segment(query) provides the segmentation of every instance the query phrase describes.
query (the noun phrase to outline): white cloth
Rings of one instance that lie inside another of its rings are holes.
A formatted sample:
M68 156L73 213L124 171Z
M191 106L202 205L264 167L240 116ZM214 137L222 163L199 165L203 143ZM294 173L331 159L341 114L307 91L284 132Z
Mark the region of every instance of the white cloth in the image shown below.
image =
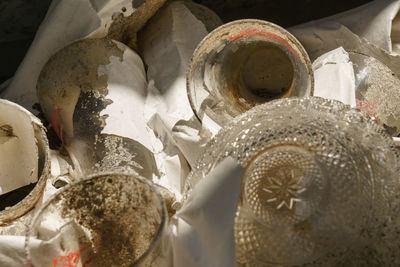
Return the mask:
M207 177L199 183L193 192L192 197L174 217L171 225L174 229L174 260L177 266L235 266L233 231L233 219L240 190L241 179L243 170L230 159L220 165ZM2 97L6 97L24 105L32 111L31 105L36 102L36 81L42 67L52 54L73 41L89 36L101 35L112 11L120 8L123 1L131 4L131 0L112 1L108 0L54 0L23 62L20 66L8 89L4 91ZM371 42L376 40L374 30L383 20L385 33L389 33L387 25L391 19L392 52L396 52L398 40L398 16L393 19L399 1L375 1L369 6L375 10L364 13L353 25L341 17L340 23L333 17L327 24L316 22L291 29L293 33L302 43L313 59L339 46L346 48L357 48L379 55L385 64L395 58L376 46L389 48L387 36L383 38L384 42L371 47L370 43L354 34L345 25L361 35L362 31L361 25L356 27L356 23L365 22L368 29L363 37ZM174 133L170 132L179 119L191 119L191 114L184 114L183 118L175 115L173 108L179 111L179 101L185 96L172 94L159 112L156 106L157 101L150 101L146 103L148 111L155 111L146 118L156 118L153 125L166 128L160 130L165 136L159 136L160 140L165 142L159 153L165 153L164 160L160 164L164 169L179 176L179 180L172 187L182 186L182 180L188 170L181 152L190 158L201 152L197 145L201 143L199 137L199 127L188 124L178 124ZM26 227L32 215L33 210L9 226L0 228L0 266L21 266L24 262L24 238ZM45 190L44 199L57 191L51 184L54 180L50 179ZM184 31L191 28L176 28L182 41L192 41L184 39L193 37ZM181 90L185 85L181 77L172 84ZM390 66L396 73L400 74L400 64ZM193 143L191 145L182 145L177 137ZM182 19L181 26L192 26ZM386 8L380 9L386 5L391 8L389 13ZM188 18L192 18L188 13L181 13ZM186 55L183 62L187 64L188 56ZM357 14L347 13L356 18ZM41 200L35 208L43 204ZM193 164L195 158L188 160ZM177 151L177 144L182 151ZM161 103L167 99L160 98ZM186 102L185 111L189 107ZM58 173L55 169L52 174ZM192 21L199 25L198 21ZM152 116L158 112L158 116Z
M318 50L322 50L326 46L331 45L335 45L335 42L338 38L338 33L330 36L320 36L319 32L323 30L327 31L340 32L345 33L347 29L368 42L379 48L391 53L399 55L400 41L400 0L376 0L354 9L315 21L310 22L290 28L289 31L293 33L301 41L307 38L307 42L303 43L306 49ZM343 44L336 43L336 47L320 52L320 54L337 47ZM314 36L309 35L314 31ZM312 44L309 42L313 40Z
M354 107L356 106L355 93L355 79L353 65L349 58L348 54L341 46L317 58L313 63L314 79L315 79L314 88L314 96L317 96L329 99L337 100Z
M173 218L173 222L175 227L174 258L174 266L179 267L196 266L211 266L228 267L235 266L235 253L233 229L237 203L238 201L242 182L243 170L231 157L224 160L203 179L194 188L190 198L186 201L184 205Z

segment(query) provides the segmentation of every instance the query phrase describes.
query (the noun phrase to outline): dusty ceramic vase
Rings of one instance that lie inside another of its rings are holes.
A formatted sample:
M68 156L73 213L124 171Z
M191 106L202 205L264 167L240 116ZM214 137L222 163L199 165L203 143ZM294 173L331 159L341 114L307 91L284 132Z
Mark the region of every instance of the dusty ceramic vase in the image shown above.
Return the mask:
M310 59L301 44L289 32L274 24L266 21L245 19L224 24L207 35L195 50L187 74L187 87L188 95L192 108L199 119L204 120L205 115L221 125L225 125L227 121L253 107L274 99L293 96L304 97L313 94L313 74Z
M124 169L129 169L145 177L152 178L153 174L158 174L153 153L149 130L146 125L143 114L147 83L143 64L139 56L133 51L123 44L109 39L86 39L75 42L59 51L49 59L41 72L37 85L37 93L43 112L69 153L75 168L80 175L119 168Z

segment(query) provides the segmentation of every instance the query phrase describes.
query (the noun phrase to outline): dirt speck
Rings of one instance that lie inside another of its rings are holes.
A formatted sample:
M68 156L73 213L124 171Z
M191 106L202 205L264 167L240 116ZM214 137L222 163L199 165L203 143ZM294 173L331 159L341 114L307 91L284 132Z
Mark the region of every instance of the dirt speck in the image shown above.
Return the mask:
M160 228L162 219L165 215L160 199L154 192L151 186L141 180L125 175L106 175L79 183L63 192L58 203L62 212L62 216L66 218L72 218L79 224L90 231L92 247L94 255L91 256L91 262L96 266L128 266L137 260L148 248L157 235Z

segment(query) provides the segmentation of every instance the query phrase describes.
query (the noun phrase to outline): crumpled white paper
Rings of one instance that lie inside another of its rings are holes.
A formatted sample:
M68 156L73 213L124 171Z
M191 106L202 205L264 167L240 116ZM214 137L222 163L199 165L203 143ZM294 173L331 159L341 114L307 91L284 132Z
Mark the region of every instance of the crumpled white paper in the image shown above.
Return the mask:
M355 97L354 72L348 59L347 52L355 52L373 57L389 67L396 76L400 77L399 33L400 31L400 0L386 0L380 1L376 0L352 10L332 16L293 27L288 30L297 38L298 38L309 54L311 60L315 60L313 64L313 68L315 76L315 95L338 100L355 107ZM400 144L400 139L393 138L396 143ZM339 50L340 46L342 49L341 56ZM339 55L343 59L338 59Z
M120 136L127 137L140 142L148 149L153 150L150 135L143 117L138 110L143 112L145 98L147 93L146 88L147 85L145 75L144 67L141 58L136 53L132 53L128 48L124 52L122 60L114 56L110 57L110 64L99 66L98 71L99 76L103 75L107 75L107 85L108 91L107 98L113 101L99 114L102 116L106 115L105 126L101 133L104 134L114 134ZM127 90L128 86L135 90Z
M74 0L65 1L61 0L54 0L50 6L46 16L39 29L23 61L19 67L8 88L3 93L0 97L8 99L19 104L33 112L32 105L37 102L36 91L36 82L42 68L47 61L56 51L69 44L88 35L100 26L101 21L90 1Z
M122 3L131 3L131 1L117 1L62 0L53 2L45 19L42 24L28 53L8 88L3 93L2 97L18 102L32 110L32 104L37 102L36 91L36 81L42 67L55 52L76 40L89 36L99 37L106 31L102 28L110 19L110 14L121 8ZM152 145L157 158L157 162L162 178L156 182L166 187L176 194L179 201L184 179L189 171L186 159L183 155L170 136L161 136L171 134L172 128L177 121L190 118L193 114L186 98L185 69L190 60L191 54L197 45L207 33L205 26L180 3L173 3L176 28L172 29L178 34L175 45L178 44L182 56L180 60L181 67L177 70L179 77L169 98L169 104L165 104L165 99L158 101L148 101L143 110L158 112L158 115L148 114L148 118L153 118L156 127L166 127L167 130L158 131L158 137L163 143L154 141ZM23 243L25 232L34 211L33 210L7 227L1 227L0 247L4 248L4 254L0 251L0 266L20 266L24 255ZM48 196L53 194L58 190L52 185L57 183L61 185L70 181L70 177L64 170L72 171L70 166L66 167L65 161L52 155L52 177L47 183L43 198L35 207L39 207ZM198 32L196 38L187 38L186 31L196 24ZM179 106L173 105L172 101L187 101L186 109L182 112ZM7 252L8 247L14 248L13 260ZM150 80L149 87L151 92L155 89L154 82ZM3 236L5 242L12 243L7 246L1 246ZM190 152L197 155L198 149ZM151 108L160 104L162 108ZM201 124L195 120L196 128ZM160 94L152 94L156 99ZM167 112L172 117L164 116ZM107 66L104 66L103 72L107 70ZM112 77L109 77L109 82L112 82ZM170 106L168 111L163 109ZM168 118L161 122L162 118ZM172 122L167 121L172 118Z
M400 0L375 0L354 9L328 17L293 27L289 30L296 35L301 35L301 31L307 29L321 28L333 23L337 23L342 25L349 29L353 33L366 40L370 43L393 54L399 54L400 41L399 37L400 31L400 16L399 12L400 8ZM318 39L318 33L314 38Z
M38 102L36 95L36 82L42 68L49 58L56 52L67 45L77 40L87 37L97 38L106 36L109 28L113 20L113 15L121 13L122 6L127 10L122 15L126 17L130 15L135 11L131 0L53 0L43 21L37 32L33 41L24 59L17 70L8 87L0 96L1 97L17 103L23 106L32 112L37 113L31 105Z
M243 172L243 168L231 158L226 158L220 163L202 180L197 184L188 200L172 219L175 234L174 245L174 266L179 267L194 266L211 266L228 267L235 266L235 252L233 228L236 209L241 187Z
M4 226L0 226L0 266L15 267L26 266L26 257L24 247L26 230L34 214L39 208L44 203L59 190L54 186L60 178L69 177L68 173L71 167L57 151L51 151L50 155L51 165L51 174L46 183L42 196L37 203L34 208L23 216L17 219L8 225ZM33 244L39 245L38 241L33 241Z
M5 235L1 235L0 238L0 266L15 267L20 267L26 265L26 258L25 254L24 249L25 236L17 236Z
M292 27L288 29L302 44L308 53L312 61L323 54L341 46L347 51L351 51L369 55L375 57L390 68L395 73L400 76L400 64L398 64L400 56L396 55L399 39L400 24L399 21L400 17L399 13L400 5L400 0L376 0L361 7L334 16ZM361 37L356 34L357 32Z
M174 243L175 249L174 259L177 266L234 266L233 218L240 187L242 171L233 161L226 161L196 187L192 196L173 218L171 226L175 235ZM87 36L95 36L106 25L107 17L121 7L120 3L131 2L126 0L117 1L103 0L54 0L45 19L40 28L28 53L7 90L1 96L10 98L31 108L31 104L36 102L36 80L43 65L52 54L69 43ZM163 144L157 153L165 172L176 173L177 179L163 181L170 184L170 188L175 188L177 194L184 181L183 179L188 170L186 160L193 164L204 143L203 136L210 137L210 133L205 132L196 120L191 121L193 115L174 113L183 110L191 113L186 104L184 109L179 108L180 100L185 101L186 86L184 82L183 68L178 68L181 78L175 80L173 85L177 92L168 96L169 102L164 99L154 81L149 81L148 93L155 97L146 101L147 116ZM329 23L319 24L315 22L311 25L302 26L292 31L303 44L313 59L341 45L347 50L353 48L380 56L396 73L400 73L400 65L390 64L391 59L396 58L388 52L396 52L398 40L398 16L393 20L395 10L397 1L374 1L369 9L374 10L363 13L363 20L373 22L378 15L383 14L378 23L368 23L368 32L372 33L384 23L388 23L387 16L392 18L391 30L392 51L385 51L377 46L388 45L387 40L380 44L373 45L351 32L345 25L353 27L342 19L343 25L331 18ZM0 266L21 266L25 258L23 247L25 229L34 210L11 225L0 229ZM187 31L178 38L184 46L190 44L190 49L182 48L187 53L194 48L199 39L192 39L196 31L189 30L191 34L187 32L193 24L202 27L197 19L186 12L181 12L181 28L176 28L177 31ZM63 167L52 170L53 177L48 181L43 199L57 191L53 185L56 175L67 176ZM336 51L340 57L334 59L344 64L342 51ZM365 34L364 38L370 38L370 42L376 39L374 34ZM379 9L385 3L391 7L391 11ZM65 162L57 160L54 166L65 166ZM176 65L167 65L162 67L176 69ZM188 54L182 62L188 65ZM198 38L207 33L202 31ZM360 27L353 31L363 31ZM161 108L156 106L162 102ZM43 202L39 201L36 208ZM326 58L321 60L326 63Z
M348 53L341 47L338 48L330 51L316 59L313 63L314 79L314 96L317 96L329 99L337 100L356 108L355 91L355 79L353 65L349 58Z
M202 134L202 126L195 116L188 100L186 86L186 71L195 48L208 33L205 25L192 14L187 5L192 5L196 9L196 4L179 1L171 3L160 10L157 15L153 17L139 35L138 39L144 61L148 67L147 73L149 84L146 113L150 125L157 135L166 137L165 142L173 142L181 151L190 165L194 164L199 154L198 148L209 139Z

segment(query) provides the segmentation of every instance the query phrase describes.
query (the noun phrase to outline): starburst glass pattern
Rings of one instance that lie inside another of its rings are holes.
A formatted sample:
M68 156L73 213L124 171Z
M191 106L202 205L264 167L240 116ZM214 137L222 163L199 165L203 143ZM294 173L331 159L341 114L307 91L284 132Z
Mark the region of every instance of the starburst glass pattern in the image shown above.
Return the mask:
M268 266L275 264L288 266L316 263L316 266L334 265L344 257L346 252L362 243L374 242L369 237L383 227L390 209L390 201L397 183L398 160L392 139L374 121L356 110L339 102L315 97L300 99L294 98L277 100L254 108L237 117L218 134L208 145L189 177L185 186L186 194L222 160L227 157L234 157L246 170L243 179L242 193L239 201L234 230L236 246L236 255L238 264L248 266Z
M261 189L265 192L269 194L269 195L265 197L267 203L277 204L276 209L278 210L285 207L292 211L296 202L300 202L302 201L298 196L307 190L299 184L298 180L302 180L304 176L300 172L299 174L297 169L287 166L290 169L282 169L272 170L272 174L275 172L274 176L266 179L266 185ZM284 168L284 166L281 167Z
M309 152L294 146L288 146L276 148L268 149L253 159L247 168L245 173L246 181L244 189L245 202L252 211L259 222L268 225L272 225L293 224L307 218L316 208L322 200L323 195L322 190L325 184L325 180L321 168L317 162L313 159L313 155Z

